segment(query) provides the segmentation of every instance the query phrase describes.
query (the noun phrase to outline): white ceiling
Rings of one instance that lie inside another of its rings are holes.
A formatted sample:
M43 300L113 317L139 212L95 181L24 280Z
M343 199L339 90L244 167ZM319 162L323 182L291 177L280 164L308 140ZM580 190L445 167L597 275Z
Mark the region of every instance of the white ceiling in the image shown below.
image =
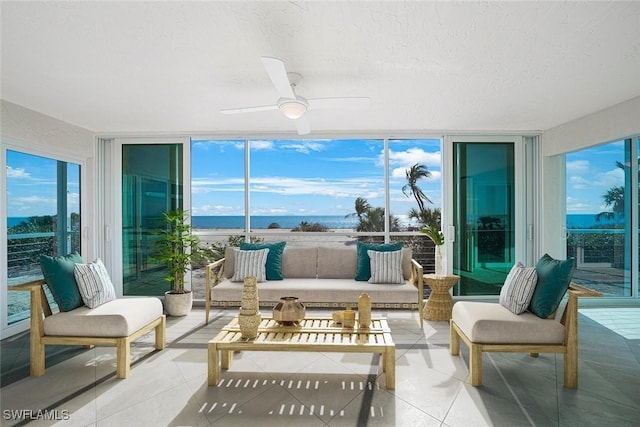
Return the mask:
M219 109L276 103L277 94L260 61L261 55L282 58L289 69L305 76L296 91L307 98L341 96L369 96L372 102L369 111L309 111L308 118L314 132L436 131L441 130L472 131L544 130L640 95L640 2L326 2L203 1L197 2L1 2L1 97L9 101L100 133L141 132L216 133L279 132L295 134L294 125L277 110L243 115L221 115Z

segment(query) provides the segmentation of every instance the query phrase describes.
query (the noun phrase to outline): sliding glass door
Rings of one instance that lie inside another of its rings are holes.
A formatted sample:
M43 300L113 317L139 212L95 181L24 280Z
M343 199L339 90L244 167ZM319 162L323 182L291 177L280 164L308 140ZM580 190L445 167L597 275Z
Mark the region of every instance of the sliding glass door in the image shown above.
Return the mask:
M499 140L453 140L452 145L453 168L452 203L452 214L454 235L449 237L453 242L453 273L461 277L455 291L457 295L497 295L511 267L518 261L526 263L524 243L522 236L524 227L523 212L526 196L520 187L524 179L524 171L515 168L518 157L515 152L522 149L523 142L518 138L519 147L514 139Z
M163 213L170 210L179 209L189 210L190 205L189 192L185 187L189 186L188 174L189 140L172 140L167 141L157 140L136 140L118 141L114 148L120 173L116 176L116 185L121 191L113 196L114 202L119 206L120 216L113 219L119 232L116 237L117 243L113 248L116 253L113 269L119 280L115 283L122 283L122 292L123 296L146 295L162 295L170 288L170 283L164 280L166 266L154 260L156 231L162 228Z

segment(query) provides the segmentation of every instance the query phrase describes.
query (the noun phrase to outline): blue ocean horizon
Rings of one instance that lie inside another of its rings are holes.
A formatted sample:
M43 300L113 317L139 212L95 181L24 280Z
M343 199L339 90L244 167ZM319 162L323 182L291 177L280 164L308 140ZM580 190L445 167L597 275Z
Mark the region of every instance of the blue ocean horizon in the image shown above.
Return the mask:
M358 222L357 218L352 216L346 217L338 215L305 215L285 216L269 215L271 216L254 216L250 219L252 228L261 229L267 229L273 224L277 224L280 228L289 229L297 227L304 221L311 224L318 223L330 229L351 229L355 228ZM236 215L238 216L192 216L192 227L198 229L244 229L244 216ZM600 222L596 222L596 214L568 214L566 222L567 228L577 228L586 229L600 226L617 224L624 221L618 220L604 220ZM23 222L28 221L29 217L7 217L7 227L13 227Z

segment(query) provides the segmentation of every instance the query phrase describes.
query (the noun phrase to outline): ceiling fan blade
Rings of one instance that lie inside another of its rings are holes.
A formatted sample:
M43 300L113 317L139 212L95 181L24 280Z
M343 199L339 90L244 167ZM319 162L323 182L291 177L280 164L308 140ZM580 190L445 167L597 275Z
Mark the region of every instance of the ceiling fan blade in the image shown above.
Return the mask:
M243 107L239 108L227 109L220 110L220 113L225 114L232 114L247 113L264 111L273 110L277 110L279 106L275 105L264 105L266 106Z
M332 98L324 98L308 99L307 101L310 109L340 109L363 110L368 108L371 100L367 97L334 97Z
M281 98L290 98L294 99L296 98L290 83L285 66L283 61L279 59L270 57L261 57L263 64L267 72L278 93Z
M300 118L295 120L294 121L297 131L299 135L303 135L307 134L311 132L310 125L308 119L304 116Z

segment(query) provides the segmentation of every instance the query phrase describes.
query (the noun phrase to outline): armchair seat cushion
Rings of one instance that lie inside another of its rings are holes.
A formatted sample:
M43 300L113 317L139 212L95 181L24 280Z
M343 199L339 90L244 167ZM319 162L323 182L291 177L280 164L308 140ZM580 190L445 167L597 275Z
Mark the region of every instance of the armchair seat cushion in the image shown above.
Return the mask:
M146 298L122 298L110 301L93 309L83 306L70 311L57 313L44 319L44 335L49 336L105 337L127 337L163 315L163 307L160 299L144 297Z
M500 304L479 302L459 301L453 305L452 320L472 342L484 344L562 344L565 337L565 327L556 319L543 319L531 313L527 312L517 315Z

